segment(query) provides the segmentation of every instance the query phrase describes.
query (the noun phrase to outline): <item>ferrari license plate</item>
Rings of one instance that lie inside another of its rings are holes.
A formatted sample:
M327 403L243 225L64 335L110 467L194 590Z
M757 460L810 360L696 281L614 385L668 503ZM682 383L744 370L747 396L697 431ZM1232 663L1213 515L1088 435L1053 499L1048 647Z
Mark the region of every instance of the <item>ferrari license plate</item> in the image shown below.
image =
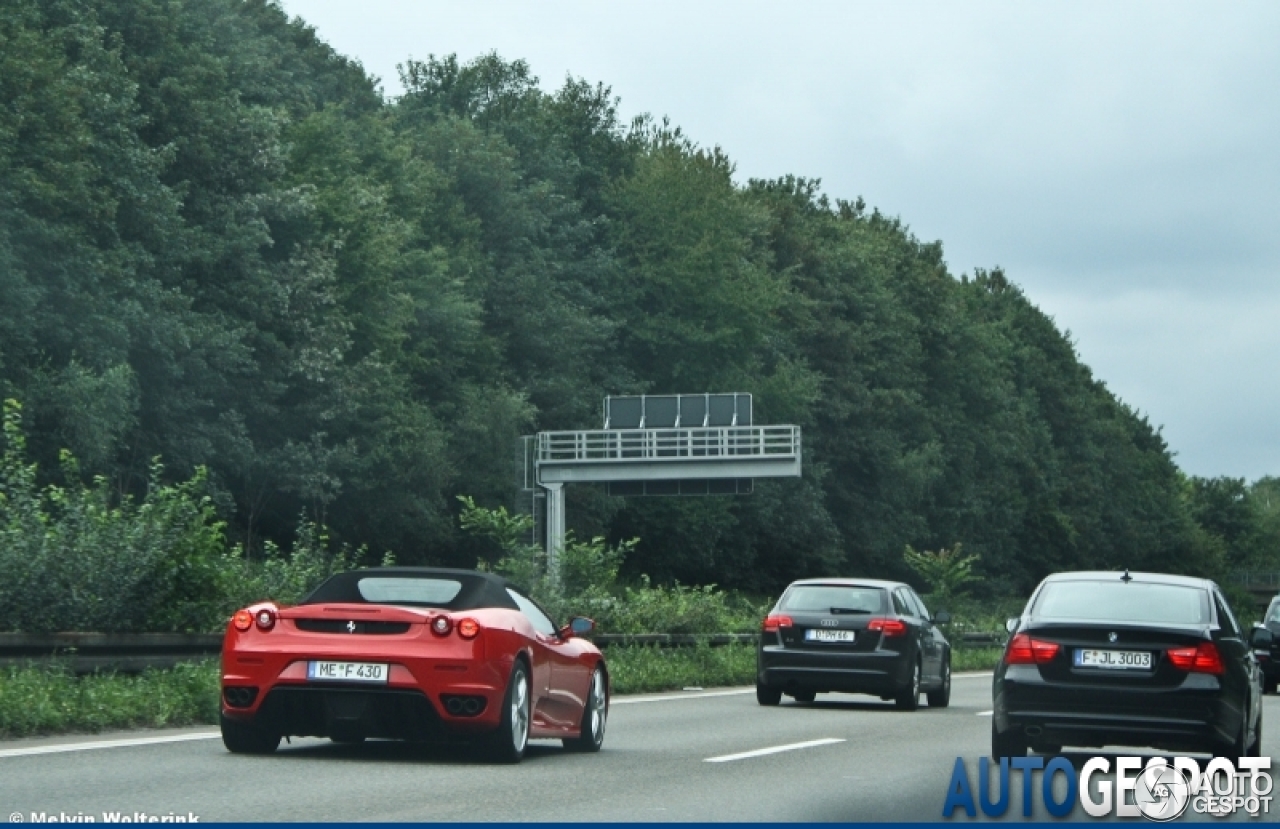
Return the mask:
M806 631L805 636L806 641L827 642L837 642L850 643L855 641L856 633L851 630L833 630L811 629Z
M341 681L379 683L387 683L390 667L385 663L371 663L332 661L311 661L308 665L308 681Z
M1110 650L1076 649L1074 663L1075 667L1085 667L1122 670L1127 669L1150 670L1152 661L1152 655L1150 651L1124 651Z

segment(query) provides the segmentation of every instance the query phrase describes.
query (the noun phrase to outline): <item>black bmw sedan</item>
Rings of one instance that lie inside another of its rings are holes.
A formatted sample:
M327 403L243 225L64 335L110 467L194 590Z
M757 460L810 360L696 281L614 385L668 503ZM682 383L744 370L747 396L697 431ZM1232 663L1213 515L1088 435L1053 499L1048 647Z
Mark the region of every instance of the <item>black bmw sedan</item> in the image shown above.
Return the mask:
M819 692L846 692L872 694L895 702L899 709L915 710L924 691L930 707L947 707L951 688L950 645L937 626L950 620L944 612L931 617L920 598L907 584L875 580L829 578L798 581L790 585L763 622L757 661L757 701L765 706L778 705L784 692L800 702L811 702Z
M1128 571L1059 573L1040 583L1020 618L1009 620L1011 637L993 679L992 757L1023 756L1030 749L1040 753L1057 754L1064 746L1148 746L1167 751L1204 752L1230 757L1258 756L1262 730L1262 674L1252 648L1271 638L1268 632L1248 634L1238 624L1216 584L1202 579Z

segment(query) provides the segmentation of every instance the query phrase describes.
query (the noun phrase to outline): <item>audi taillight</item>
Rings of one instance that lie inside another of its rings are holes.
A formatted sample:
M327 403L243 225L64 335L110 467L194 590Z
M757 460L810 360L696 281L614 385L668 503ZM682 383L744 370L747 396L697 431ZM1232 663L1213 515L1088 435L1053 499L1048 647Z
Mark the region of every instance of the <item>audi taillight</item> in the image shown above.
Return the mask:
M433 633L439 636L447 636L451 631L453 626L452 621L448 616L442 615L434 618L430 624Z
M1014 636L1010 643L1005 659L1007 664L1045 664L1051 662L1059 652L1061 646L1057 643L1034 639L1024 633L1019 633Z
M464 639L470 640L476 637L480 630L480 625L474 619L464 618L457 625L458 634Z
M1194 647L1171 649L1167 651L1169 660L1175 667L1181 670L1197 673L1224 674L1224 666L1219 652L1215 644L1211 642L1201 642L1198 646Z
M781 628L793 626L793 619L785 615L771 614L762 621L762 630L765 632L776 632Z
M232 622L235 629L241 632L247 631L253 624L253 615L246 609L241 609L234 614Z
M884 637L893 637L905 635L907 632L907 625L899 619L876 618L869 620L867 628L868 632L881 632Z

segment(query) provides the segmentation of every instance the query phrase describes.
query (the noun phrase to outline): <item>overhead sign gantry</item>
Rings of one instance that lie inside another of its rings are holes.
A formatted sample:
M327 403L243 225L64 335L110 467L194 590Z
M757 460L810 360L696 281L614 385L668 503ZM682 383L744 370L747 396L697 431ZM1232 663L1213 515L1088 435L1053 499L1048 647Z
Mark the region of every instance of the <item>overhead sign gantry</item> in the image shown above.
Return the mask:
M753 478L801 476L801 433L799 425L753 425L751 394L715 394L607 397L604 402L604 429L542 432L532 438L531 457L535 483L546 491L546 532L549 569L555 572L565 533L564 485L568 483L606 483L614 495L705 495L750 493Z

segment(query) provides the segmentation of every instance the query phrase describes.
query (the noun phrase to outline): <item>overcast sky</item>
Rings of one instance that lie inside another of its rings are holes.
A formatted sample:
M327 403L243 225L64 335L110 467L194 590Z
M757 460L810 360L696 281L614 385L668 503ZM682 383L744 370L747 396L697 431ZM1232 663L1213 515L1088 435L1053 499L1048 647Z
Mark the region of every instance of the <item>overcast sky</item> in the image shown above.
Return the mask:
M1280 66L1280 3L956 2L549 2L385 0L283 0L284 9L314 25L322 38L382 79L387 94L400 93L396 65L406 58L455 53L464 61L491 51L526 60L549 92L571 75L611 86L626 118L642 113L668 117L701 145L719 145L736 161L739 181L793 174L821 179L828 196L865 201L903 220L922 241L941 240L953 274L998 265L1071 335L1082 358L1118 396L1160 426L1183 469L1194 475L1254 478L1280 474Z

